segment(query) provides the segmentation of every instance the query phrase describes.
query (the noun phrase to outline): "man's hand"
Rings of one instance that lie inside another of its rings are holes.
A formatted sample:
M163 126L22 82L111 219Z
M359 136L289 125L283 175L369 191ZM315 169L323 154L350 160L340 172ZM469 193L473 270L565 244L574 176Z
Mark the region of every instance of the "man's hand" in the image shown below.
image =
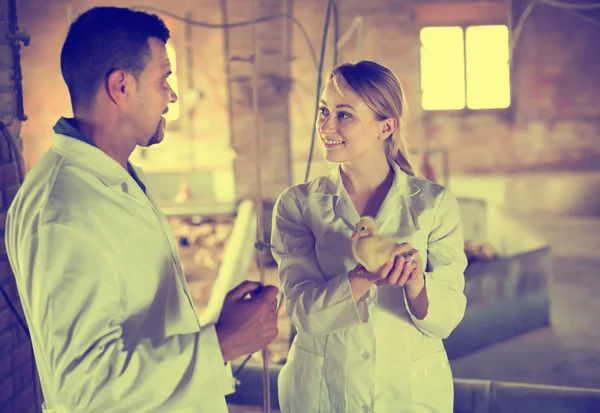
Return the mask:
M252 353L265 347L276 338L278 333L276 312L278 289L273 286L263 286L258 282L245 281L227 294L219 319L216 325L216 330L223 358L227 362L245 354Z

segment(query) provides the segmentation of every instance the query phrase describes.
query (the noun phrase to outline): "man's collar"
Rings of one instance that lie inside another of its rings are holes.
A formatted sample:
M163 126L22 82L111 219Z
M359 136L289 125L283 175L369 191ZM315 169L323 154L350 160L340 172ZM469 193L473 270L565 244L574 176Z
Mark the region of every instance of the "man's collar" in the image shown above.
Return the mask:
M54 127L55 134L53 142L53 149L66 157L74 163L91 172L109 186L118 185L126 181L130 176L128 172L115 160L94 145L93 141L84 135L77 127L73 119L61 118Z
M55 133L77 139L93 146L96 146L92 140L86 136L81 131L78 127L74 118L69 118L61 117L55 125L53 129Z

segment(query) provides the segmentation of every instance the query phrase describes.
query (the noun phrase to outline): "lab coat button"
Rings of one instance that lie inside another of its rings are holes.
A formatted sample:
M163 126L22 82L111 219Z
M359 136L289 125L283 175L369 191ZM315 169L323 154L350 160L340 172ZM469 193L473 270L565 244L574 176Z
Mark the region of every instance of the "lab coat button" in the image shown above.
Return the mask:
M369 410L369 409L368 405L364 404L363 403L362 408L364 412L368 412Z
M362 353L362 358L366 360L367 359L371 356L370 355L369 353L365 351L365 352Z

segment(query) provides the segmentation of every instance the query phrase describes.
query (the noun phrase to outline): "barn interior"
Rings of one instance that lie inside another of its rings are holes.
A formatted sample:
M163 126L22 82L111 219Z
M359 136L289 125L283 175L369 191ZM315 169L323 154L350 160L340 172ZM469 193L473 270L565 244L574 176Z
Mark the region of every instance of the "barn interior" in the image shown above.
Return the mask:
M173 73L168 80L180 99L168 109L165 141L150 148L137 147L129 160L147 174L150 187L172 225L189 288L202 323L216 322L224 294L246 278L279 286L278 270L268 247L274 202L285 189L327 173L336 166L324 159L322 145L315 128L318 99L328 70L340 63L371 59L392 69L403 84L409 116L406 131L412 162L428 179L448 187L458 197L469 264L465 273L466 315L445 343L455 380L455 413L600 412L600 124L600 3L596 0L281 0L0 0L0 68L2 131L0 138L0 237L4 236L6 213L24 178L52 144L52 127L61 116L72 116L69 94L60 73L60 51L70 23L83 12L98 5L129 7L160 15L172 33L167 45ZM13 276L2 239L0 251L0 413L41 413L42 395ZM265 351L235 360L236 392L226 397L231 413L278 412L277 375L285 362L294 334L283 299L278 314L279 336Z

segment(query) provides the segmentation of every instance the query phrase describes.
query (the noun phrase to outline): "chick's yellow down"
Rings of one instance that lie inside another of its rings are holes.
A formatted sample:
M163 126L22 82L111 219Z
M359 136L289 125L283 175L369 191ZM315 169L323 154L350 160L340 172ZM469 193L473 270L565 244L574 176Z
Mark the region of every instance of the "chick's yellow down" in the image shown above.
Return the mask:
M355 225L355 231L359 237L352 240L352 252L355 259L369 272L377 272L380 268L391 256L396 246L396 242L391 238L378 235L378 230L374 219L369 216L363 216Z

